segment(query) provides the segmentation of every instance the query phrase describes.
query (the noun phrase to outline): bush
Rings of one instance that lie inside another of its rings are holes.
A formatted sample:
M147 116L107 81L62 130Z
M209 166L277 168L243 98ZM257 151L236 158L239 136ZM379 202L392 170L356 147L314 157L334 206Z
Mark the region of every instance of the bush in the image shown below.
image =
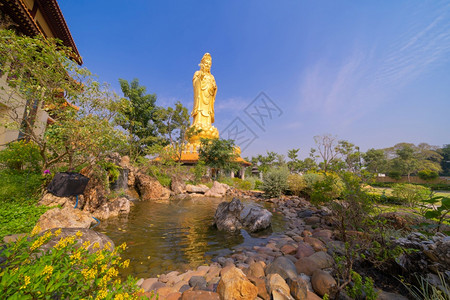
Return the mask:
M196 184L200 183L202 178L205 174L206 173L206 169L205 162L201 160L199 160L195 166L195 167L190 169L190 172L194 174L194 180L195 184Z
M262 187L262 189L267 197L273 198L274 197L278 197L286 190L287 186L287 180L289 173L288 168L275 168L269 170L264 176Z
M251 182L247 180L243 180L239 178L233 178L233 186L236 188L244 190L248 190L252 189L253 185L252 182Z
M306 183L306 186L305 190L308 195L311 195L312 192L315 184L318 182L323 180L325 175L313 172L309 172L303 175L303 177Z
M259 180L255 180L254 188L255 190L259 190L262 189L263 182Z
M306 180L301 175L297 174L290 174L288 177L287 181L289 189L293 194L299 196L300 194L307 186Z
M439 177L439 174L437 172L430 170L421 170L423 171L419 171L418 174L419 178L423 179L424 180L433 180Z
M19 171L28 170L36 173L40 171L41 165L41 158L38 146L32 142L28 142L24 140L13 142L8 144L6 149L0 151L0 164L2 164L7 168L13 170Z
M334 173L330 173L325 175L323 179L316 182L313 186L311 194L310 194L312 202L316 202L321 203L330 201L338 198L341 194L344 189L344 186L341 179Z
M31 173L27 173L9 170L0 170L0 203L25 202L30 202L36 201L39 196L44 179L41 174Z
M129 299L138 299L139 290L136 284L136 279L129 277L124 283L118 278L119 269L128 267L129 260L122 261L119 253L125 249L125 244L116 248L113 252L108 251L110 245L91 254L87 250L91 243L86 242L82 245L77 245L76 236L63 238L49 251L42 253L40 247L48 242L51 238L59 235L61 231L55 230L39 236L23 237L14 243L8 244L1 254L5 258L0 265L2 278L0 282L0 293L4 299L80 299L85 298L94 299ZM83 235L79 231L78 236ZM94 243L93 248L97 248Z
M387 175L393 179L398 180L400 180L402 177L402 173L398 171L392 171L387 174Z
M393 186L392 195L400 200L404 204L410 206L416 206L419 202L428 198L431 196L431 192L429 188L422 186L410 184L398 184Z

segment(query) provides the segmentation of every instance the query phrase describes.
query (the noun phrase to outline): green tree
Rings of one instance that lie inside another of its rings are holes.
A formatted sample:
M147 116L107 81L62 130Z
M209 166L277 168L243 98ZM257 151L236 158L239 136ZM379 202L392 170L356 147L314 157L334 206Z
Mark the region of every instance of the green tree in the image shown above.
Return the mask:
M300 150L299 148L295 149L296 148L288 150L288 158L291 160L287 163L288 169L289 167L290 172L297 172L300 170L301 166L301 160L298 159L298 153Z
M154 143L161 142L158 138L158 129L156 124L158 120L156 119L157 113L157 108L155 104L157 98L155 94L146 94L146 87L139 84L139 80L135 78L130 83L124 79L119 79L120 86L125 98L123 102L122 113L118 119L118 124L128 131L128 136L130 147L130 158L135 159L142 154L145 147L153 145Z
M235 145L233 140L215 139L201 139L201 144L199 150L199 160L203 161L206 166L213 168L220 174L221 170L229 171L238 170L240 165L235 161L238 156L235 150Z
M372 148L362 155L362 156L364 160L364 165L369 172L377 174L380 173L386 172L387 164L387 160L385 152L381 149L376 149Z
M442 157L441 165L442 171L441 175L446 176L450 176L450 144L445 144L440 150Z

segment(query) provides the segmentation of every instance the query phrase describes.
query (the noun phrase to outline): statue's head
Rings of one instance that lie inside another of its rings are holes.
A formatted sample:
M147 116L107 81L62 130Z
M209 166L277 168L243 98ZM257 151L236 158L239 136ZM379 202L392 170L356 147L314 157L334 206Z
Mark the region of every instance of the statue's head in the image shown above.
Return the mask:
M210 71L211 66L212 62L212 59L210 54L206 52L202 58L201 63L199 65L202 70L206 71Z

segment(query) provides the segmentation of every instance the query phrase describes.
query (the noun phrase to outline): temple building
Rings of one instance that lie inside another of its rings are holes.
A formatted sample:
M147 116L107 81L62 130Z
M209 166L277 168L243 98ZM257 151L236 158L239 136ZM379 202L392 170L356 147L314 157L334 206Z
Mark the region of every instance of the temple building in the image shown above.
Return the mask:
M56 38L62 41L63 45L69 47L73 50L73 55L72 59L81 65L82 61L81 57L77 49L63 15L56 0L9 0L0 2L0 29L9 29L14 31L18 34L32 37L37 36L42 36L46 38ZM1 125L8 122L10 107L4 103L5 92L0 89L0 149L3 149L7 144L20 138L21 135L20 130L8 129ZM23 104L20 108L21 112L15 108L15 113L26 118L34 118L33 121L37 126L39 135L44 133L47 124L53 121L47 112L40 107L35 108L32 115L26 115L26 111L31 111L26 109L27 105L32 105L32 103L23 97ZM5 75L0 75L0 87L9 88L7 85Z

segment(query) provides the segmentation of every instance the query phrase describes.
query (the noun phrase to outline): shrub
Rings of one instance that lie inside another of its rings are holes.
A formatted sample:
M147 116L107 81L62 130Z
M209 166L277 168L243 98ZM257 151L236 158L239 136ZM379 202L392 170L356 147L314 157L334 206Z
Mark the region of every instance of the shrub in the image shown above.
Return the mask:
M38 146L32 142L28 142L24 140L13 142L7 145L6 149L0 151L0 164L2 164L9 169L19 171L24 170L28 170L34 172L39 172L41 165L41 158Z
M410 206L415 206L421 201L430 197L431 196L431 192L429 188L422 186L410 184L398 184L393 186L392 195L400 200L404 204Z
M46 244L52 237L60 235L60 231L56 230L47 232L39 236L23 237L16 242L7 245L2 254L5 258L0 265L2 278L0 282L0 294L6 299L80 299L85 298L94 299L113 299L115 296L120 299L129 298L137 300L139 291L134 278L130 277L123 282L118 278L119 269L128 267L129 260L122 261L119 253L125 249L125 244L118 247L111 252L107 250L112 245L106 245L104 249L100 249L95 253L90 254L87 249L90 245L89 241L76 247L76 236L63 238L49 251L42 253L40 246ZM94 250L97 245L93 244ZM78 232L78 236L83 234Z
M247 180L243 180L239 178L233 178L233 186L236 188L244 190L248 190L252 189L253 185L252 182L251 182Z
M313 172L309 172L303 175L303 177L306 183L306 187L305 190L308 195L311 195L314 185L318 182L324 179L324 175L322 174L317 173Z
M289 173L288 168L275 168L269 170L264 176L262 187L263 191L264 191L266 196L271 198L280 196L287 187L287 180Z
M428 170L423 170L418 172L419 179L420 178L424 180L431 180L435 179L439 177L439 174L437 172L430 170L426 169Z
M387 174L387 175L393 179L398 180L400 180L402 177L402 173L398 171L392 171Z
M300 194L307 186L306 180L301 175L297 174L290 174L288 177L287 181L289 189L293 194L299 196Z
M263 182L259 180L255 180L254 188L255 190L259 190L262 189Z
M199 160L195 166L195 167L190 169L190 173L191 171L194 175L194 180L195 184L196 184L200 183L202 178L205 174L206 170L205 162L201 160Z
M320 180L314 183L311 194L310 194L312 202L316 202L321 203L330 201L338 198L341 194L344 188L342 181L337 175L333 173L329 173L324 176L323 180Z

